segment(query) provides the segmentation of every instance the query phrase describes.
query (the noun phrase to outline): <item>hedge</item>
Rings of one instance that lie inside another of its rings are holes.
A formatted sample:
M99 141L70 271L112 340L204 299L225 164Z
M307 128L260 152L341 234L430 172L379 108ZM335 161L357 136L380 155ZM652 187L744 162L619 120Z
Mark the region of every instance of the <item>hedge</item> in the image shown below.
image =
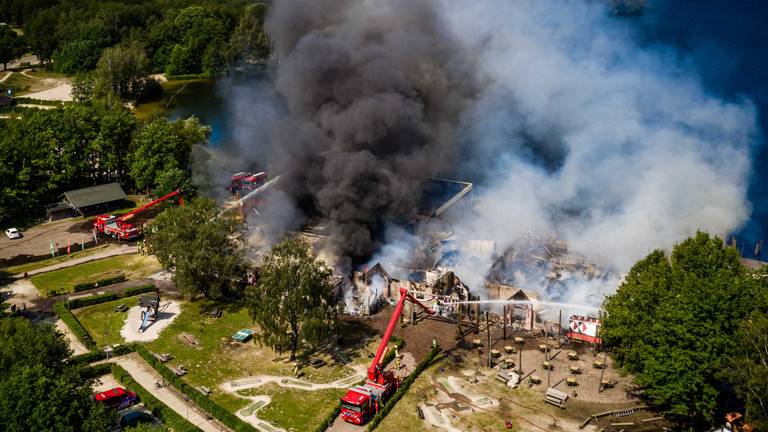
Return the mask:
M16 104L32 104L36 105L57 106L64 106L63 102L59 101L49 100L44 100L25 97L15 97L12 101Z
M395 356L395 350L389 350L381 361L382 368L389 364L393 360ZM395 345L398 350L402 350L406 342L402 339L394 336L390 339Z
M159 361L147 350L142 346L137 346L136 351L150 365L169 383L192 400L201 408L206 411L220 422L238 432L254 432L258 431L254 427L240 419L230 412L219 405L175 375L171 370Z
M339 415L341 410L341 406L337 405L336 407L324 420L315 430L317 432L323 432L327 430L336 419Z
M148 292L156 291L157 289L153 283L149 283L147 284L132 288L128 288L121 293L110 293L99 295L90 296L69 300L68 307L70 310L116 300L122 298L129 297Z
M55 302L53 309L56 314L69 328L75 335L88 349L92 350L96 348L96 344L92 337L72 313L61 302Z
M146 407L152 411L153 415L159 418L165 425L170 427L176 432L199 431L200 429L157 399L133 379L125 369L118 365L112 364L110 370L116 380L137 394Z
M74 356L68 359L67 363L72 365L83 364L89 364L98 361L107 359L106 353L102 350L98 350ZM136 348L135 344L130 344L118 345L113 350L111 357L118 356L134 352Z
M72 299L68 301L68 307L70 310L93 305L107 302L116 300L120 298L116 293L107 293L107 294L88 296L80 298Z
M395 393L384 405L372 419L367 428L369 432L375 429L392 409L398 401L407 391L410 386L420 374L425 369L429 366L440 351L439 347L433 347L426 357L418 364L414 371L406 379L401 382L399 387Z
M111 363L102 363L102 364L86 367L81 370L81 374L82 378L87 379L91 379L95 378L111 373Z
M74 287L74 292L79 292L99 287L107 286L113 284L125 281L127 277L123 274L115 276L98 280L95 282L89 282L76 284Z

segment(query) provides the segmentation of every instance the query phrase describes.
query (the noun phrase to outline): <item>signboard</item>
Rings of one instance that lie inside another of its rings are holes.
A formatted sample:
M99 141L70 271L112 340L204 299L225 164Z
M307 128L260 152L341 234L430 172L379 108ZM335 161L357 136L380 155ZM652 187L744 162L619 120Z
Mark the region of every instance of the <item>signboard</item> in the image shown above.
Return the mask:
M592 343L596 343L600 344L603 341L598 337L598 333L601 323L599 319L595 318L576 315L572 315L569 320L568 337Z

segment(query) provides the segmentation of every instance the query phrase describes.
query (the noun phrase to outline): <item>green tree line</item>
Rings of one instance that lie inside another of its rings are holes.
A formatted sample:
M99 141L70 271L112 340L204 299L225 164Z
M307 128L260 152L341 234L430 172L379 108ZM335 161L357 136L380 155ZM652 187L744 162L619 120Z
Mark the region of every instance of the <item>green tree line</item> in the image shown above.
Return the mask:
M126 187L162 194L180 187L191 193L191 146L204 141L207 131L195 118L171 122L160 116L144 122L137 121L130 111L119 105L108 107L101 104L73 103L60 108L49 110L25 110L20 118L0 122L0 219L42 213L45 204L56 201L61 193L67 190L115 181Z
M105 50L116 45L139 47L146 57L148 72L175 74L203 74L214 75L242 62L265 57L269 51L269 44L262 27L267 5L243 0L151 0L119 1L77 0L0 0L0 20L23 28L27 47L43 62L52 62L55 70L68 74L94 70Z
M768 425L768 270L750 271L740 263L740 254L736 249L725 246L721 239L699 232L695 237L676 245L670 255L656 250L634 265L615 294L607 297L603 305L605 313L602 331L604 342L619 366L634 375L644 397L662 410L666 416L688 430L704 430L714 424L722 423L724 412L739 410L746 413L747 420L764 430Z

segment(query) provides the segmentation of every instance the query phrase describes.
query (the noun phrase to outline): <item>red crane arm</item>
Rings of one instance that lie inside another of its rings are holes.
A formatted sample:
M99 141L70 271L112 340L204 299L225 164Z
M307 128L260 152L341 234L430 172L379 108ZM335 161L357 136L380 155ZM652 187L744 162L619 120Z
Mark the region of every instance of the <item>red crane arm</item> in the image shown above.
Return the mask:
M400 298L397 304L386 329L382 340L379 346L370 368L368 370L368 379L371 381L377 381L378 374L380 373L379 364L385 352L392 334L402 312L406 299L420 306L430 315L434 315L435 312L420 302L410 294L409 294L407 289L401 287L399 290L400 292Z
M164 201L180 194L180 190L178 189L164 196L154 200L145 205L133 210L130 212L118 217L118 220L125 222L144 211ZM179 195L179 201L183 206L183 200Z

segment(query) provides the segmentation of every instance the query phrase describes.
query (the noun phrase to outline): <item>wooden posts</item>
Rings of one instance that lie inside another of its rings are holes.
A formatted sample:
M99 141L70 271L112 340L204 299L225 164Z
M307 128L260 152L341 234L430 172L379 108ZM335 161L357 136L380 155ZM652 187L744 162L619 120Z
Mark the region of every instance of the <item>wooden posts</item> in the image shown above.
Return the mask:
M491 342L491 329L489 321L489 313L485 311L486 327L487 334L488 350L488 367L491 368L492 366Z
M507 341L507 305L503 303L502 308L502 320L503 336L503 340Z
M607 366L607 353L604 353L603 364L601 370L600 378L599 383L598 393L601 393L603 390L603 379L605 370Z
M547 369L547 388L551 387L550 386L551 367L549 364L549 346L548 342L546 347L545 354L545 363L549 366L545 368Z

